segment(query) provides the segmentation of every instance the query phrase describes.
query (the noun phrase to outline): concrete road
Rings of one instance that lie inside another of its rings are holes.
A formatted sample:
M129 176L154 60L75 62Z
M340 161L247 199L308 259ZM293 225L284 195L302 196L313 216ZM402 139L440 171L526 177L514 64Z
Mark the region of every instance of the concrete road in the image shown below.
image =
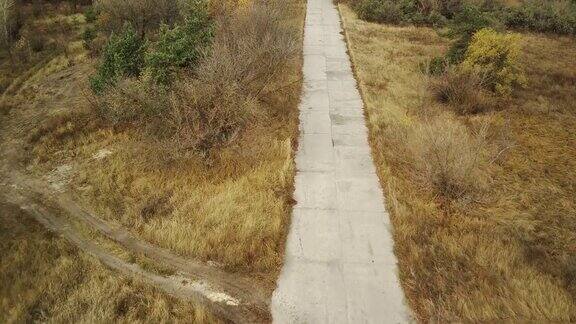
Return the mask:
M272 300L272 314L275 323L402 323L410 321L409 311L404 302L404 295L399 283L388 214L371 155L363 112L363 104L353 76L344 38L341 33L340 18L332 0L308 0L304 42L304 91L300 109L300 139L296 162L298 171L295 182L295 197L297 204L294 209L287 245L285 264Z

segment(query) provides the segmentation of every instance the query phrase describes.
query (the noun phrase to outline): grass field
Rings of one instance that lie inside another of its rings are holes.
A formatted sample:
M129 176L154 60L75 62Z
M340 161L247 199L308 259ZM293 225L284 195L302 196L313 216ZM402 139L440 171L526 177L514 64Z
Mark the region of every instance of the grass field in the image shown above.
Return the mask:
M0 243L2 258L0 273L3 283L0 287L0 321L9 323L17 322L168 322L216 323L217 319L210 315L203 307L175 299L133 279L119 276L62 239L47 231L17 207L0 201L0 234L3 238Z
M429 86L434 79L421 73L420 64L445 53L450 43L431 29L423 27L401 27L369 23L359 20L346 5L340 4L353 61L365 102L373 153L393 222L396 254L399 260L401 281L409 303L419 321L545 321L568 322L576 319L576 193L576 163L573 158L576 153L576 110L574 104L576 97L576 42L573 38L523 33L521 62L529 80L527 87L492 110L478 114L458 115L449 107L436 101ZM438 173L447 181L437 183Z

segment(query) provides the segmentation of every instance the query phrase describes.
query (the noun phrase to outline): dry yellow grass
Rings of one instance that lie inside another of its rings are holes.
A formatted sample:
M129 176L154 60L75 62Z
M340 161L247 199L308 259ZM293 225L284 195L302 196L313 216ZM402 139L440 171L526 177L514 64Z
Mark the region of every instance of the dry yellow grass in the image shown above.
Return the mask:
M16 206L0 202L0 234L2 238L0 242L0 251L2 258L0 265L0 276L2 280L0 287L0 321L9 323L14 322L99 322L158 322L215 323L219 321L203 308L188 302L179 301L135 280L120 276L105 268L101 264L61 239L50 233L24 213Z
M395 251L399 261L401 281L411 307L419 321L548 321L567 322L576 320L576 199L576 180L576 135L576 112L573 107L576 96L576 41L569 38L524 34L522 61L530 83L499 110L476 115L455 115L451 108L435 101L429 87L430 81L419 72L419 64L445 51L448 42L431 29L377 25L358 20L348 7L340 5L357 75L364 98L374 156L387 199L394 227ZM428 171L441 169L421 159L436 149L441 153L436 158L457 171L446 171L452 175L457 174L455 184L469 183L455 196L442 192L447 186L434 184ZM459 154L468 155L478 151L476 158L463 160ZM479 142L467 139L484 139Z
M136 128L94 125L86 111L87 103L81 99L82 89L77 89L76 102L66 96L52 96L66 87L60 82L36 82L30 88L41 88L34 94L33 101L47 101L47 111L57 111L63 102L57 97L64 97L71 106L58 113L53 113L32 137L30 161L40 176L60 165L69 164L72 168L70 188L76 189L77 197L106 219L122 224L145 240L188 257L219 263L229 270L251 273L271 289L282 264L285 238L291 209L294 168L293 149L297 136L298 111L297 106L301 85L301 58L290 63L290 73L273 82L262 106L265 111L233 140L232 144L213 150L208 158L193 152L174 156L174 149L156 141ZM289 24L301 33L303 24L304 6L303 1L291 1L285 13ZM86 67L76 67L63 74L78 87L79 80L86 77ZM102 159L94 159L95 154L104 149L113 153Z

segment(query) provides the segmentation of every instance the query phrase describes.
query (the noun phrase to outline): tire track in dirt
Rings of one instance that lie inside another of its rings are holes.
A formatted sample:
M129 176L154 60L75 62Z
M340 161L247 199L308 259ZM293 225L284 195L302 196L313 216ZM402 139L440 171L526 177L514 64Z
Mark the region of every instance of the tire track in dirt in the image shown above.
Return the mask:
M0 172L8 182L0 192L11 202L19 205L38 221L50 230L59 234L109 267L126 275L138 278L178 298L199 300L221 317L235 323L270 322L269 303L269 293L250 278L228 272L195 260L188 260L174 254L165 249L157 247L136 238L124 228L113 226L93 215L79 206L65 193L55 193L40 180L34 179L17 171ZM79 220L109 239L118 243L131 252L144 255L155 263L175 270L179 275L166 277L142 269L139 265L127 262L119 258L74 230L74 226L63 214Z

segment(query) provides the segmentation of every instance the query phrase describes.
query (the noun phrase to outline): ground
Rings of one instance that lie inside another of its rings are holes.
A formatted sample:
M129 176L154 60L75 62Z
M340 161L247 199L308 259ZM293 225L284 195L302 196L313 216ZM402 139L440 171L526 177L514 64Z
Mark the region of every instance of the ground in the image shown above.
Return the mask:
M3 175L1 193L11 195L14 191L23 190L33 209L45 202L53 204L46 217L56 217L63 223L52 233L44 231L45 241L54 244L67 244L56 235L67 235L72 227L83 247L90 241L106 251L95 256L105 265L114 268L115 261L120 264L118 276L94 259L94 249L75 250L69 260L90 260L90 264L72 262L75 273L102 272L117 282L112 286L132 291L150 284L150 280L136 280L120 271L138 267L147 278L159 276L173 277L174 271L181 267L204 279L206 269L213 267L212 279L223 281L214 284L241 290L250 285L249 293L258 292L257 300L265 305L271 294L282 263L286 233L292 203L293 155L297 134L297 105L300 88L301 63L300 56L293 60L281 80L272 80L263 106L268 112L237 135L231 143L205 154L197 152L176 152L151 138L140 128L103 124L94 114L88 80L98 62L82 47L81 34L87 24L80 14L70 15L53 8L44 18L35 20L33 24L48 29L48 39L58 38L54 26L68 20L72 27L65 32L67 51L58 49L35 52L28 61L12 66L4 52L0 53L0 70L3 94L0 107L0 145L4 154L0 159L0 171ZM214 309L204 311L203 304L184 296L177 302L165 292L148 287L142 298L144 304L152 297L167 307L128 305L127 315L118 315L117 320L134 321L152 312L159 321L179 317L179 311L197 314L199 321L213 321ZM26 240L22 225L16 221L23 212L14 213L17 207L2 199L2 216L10 218L3 231L19 233L19 242ZM301 37L304 3L295 0L285 8L286 23ZM57 286L43 298L53 298L45 307L43 319L52 320L66 315L62 310L68 297L55 297ZM78 295L79 303L96 304L89 298L100 298L100 288L105 296L117 294L99 281L94 281ZM27 251L13 248L16 244L2 246L2 256L24 261ZM77 215L96 215L116 230L109 233ZM26 319L32 306L21 304L5 304L8 309L23 307L12 319ZM52 268L51 260L39 259L31 278ZM39 180L45 187L12 183L16 174L33 181ZM116 316L106 303L88 311L109 316ZM23 292L24 286L17 284L1 296L9 299ZM78 319L97 318L94 314L78 312ZM245 278L249 284L238 284L225 278ZM68 206L60 204L64 195L76 203ZM171 259L168 268L154 257ZM27 217L25 225L41 227ZM73 285L88 286L83 281L76 281ZM33 195L44 197L34 203ZM30 302L44 302L38 296ZM68 272L61 270L58 275L67 276ZM30 242L36 240L30 231ZM41 290L25 293L40 294ZM33 280L23 275L22 280ZM249 302L250 295L242 301Z
M528 87L520 91L500 108L480 114L461 116L435 100L429 88L430 78L421 72L422 63L445 52L450 42L435 31L424 27L400 27L368 23L358 19L348 7L341 5L350 51L366 106L366 117L369 122L371 144L379 175L384 188L394 227L395 251L399 261L401 280L410 305L418 319L424 321L479 321L502 320L570 321L576 318L576 299L574 282L576 253L576 198L574 194L576 139L573 135L576 119L574 106L576 74L576 41L569 37L522 33L522 61L529 80ZM421 161L414 160L420 153L413 148L422 146L441 143L457 157L481 151L463 177L474 182L465 195L456 199L446 198L427 183Z

